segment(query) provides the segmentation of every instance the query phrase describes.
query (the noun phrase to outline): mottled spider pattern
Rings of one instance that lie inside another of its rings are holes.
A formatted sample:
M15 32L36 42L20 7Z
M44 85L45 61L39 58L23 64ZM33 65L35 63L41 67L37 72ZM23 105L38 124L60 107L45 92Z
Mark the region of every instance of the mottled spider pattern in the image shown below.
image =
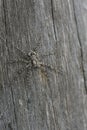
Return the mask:
M18 70L14 76L14 79L10 79L13 81L16 77L17 79L17 74L20 74L24 71L29 70L27 71L34 69L39 69L44 70L42 71L46 73L44 74L47 74L46 70L49 69L52 71L56 71L57 70L50 65L45 64L41 61L37 52L33 50L32 50L28 53L26 53L20 49L16 47L16 49L19 55L20 55L20 59L19 60L15 60L8 62L11 64L18 63L22 63L20 64L24 63L26 65L24 67ZM48 55L52 55L54 54L50 54Z
M20 60L18 60L18 62L22 62L26 63L26 67L24 68L28 68L33 69L31 68L35 69L33 68L40 68L38 69L44 68L45 70L46 67L50 69L51 70L57 70L55 69L50 65L44 64L40 59L38 53L32 50L28 53L26 53L22 51L18 48L16 49L22 53L22 56L23 54L25 58L24 58ZM54 54L49 54L52 55ZM45 56L47 56L46 54ZM16 60L16 62L17 62L17 61Z

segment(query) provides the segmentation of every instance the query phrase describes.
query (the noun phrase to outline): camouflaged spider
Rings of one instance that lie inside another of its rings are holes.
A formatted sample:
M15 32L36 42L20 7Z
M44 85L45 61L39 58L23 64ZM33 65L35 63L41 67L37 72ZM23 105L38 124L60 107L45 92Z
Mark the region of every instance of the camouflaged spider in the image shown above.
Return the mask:
M27 55L27 61L26 59L27 66L26 67L30 66L28 67L38 68L45 67L46 67L50 69L55 70L52 66L44 64L45 63L41 62L39 57L38 53L37 53L33 50L32 50L28 53L26 54L22 51L19 49L21 52L25 54L26 57ZM54 54L49 54L52 55ZM17 47L17 49L18 49L18 48ZM30 64L31 64L32 65L30 65Z
M48 70L52 71L56 73L56 72L62 74L61 72L62 72L59 68L59 71L56 66L55 68L50 65L44 63L40 61L40 59L38 53L36 51L32 50L28 53L26 53L18 48L16 46L16 50L18 51L20 58L19 60L14 60L9 62L10 64L17 63L25 63L23 65L25 66L17 70L14 74L12 78L10 78L9 84L10 82L9 86L11 86L11 83L12 85L14 81L18 79L17 78L20 76L18 75L23 73L21 72L25 72L22 74L25 74L24 79L26 83L27 80L29 84L29 80L31 79L30 75L31 77L31 71L36 69L37 71L37 69L41 70L42 74L43 72L46 77L48 76ZM51 55L55 55L52 53L48 54ZM41 55L44 56L49 56L47 55Z
M10 64L17 63L25 63L25 66L17 71L16 74L15 78L16 76L17 78L17 74L21 74L23 71L28 70L36 69L40 69L45 72L46 72L46 68L50 69L51 70L55 71L57 70L50 65L45 64L42 62L40 60L38 53L37 53L33 50L32 50L28 53L23 52L23 51L16 47L16 49L19 53L20 57L22 57L22 58L18 60L14 60L9 62ZM52 55L54 54L50 54L48 55ZM45 56L47 56L46 54Z

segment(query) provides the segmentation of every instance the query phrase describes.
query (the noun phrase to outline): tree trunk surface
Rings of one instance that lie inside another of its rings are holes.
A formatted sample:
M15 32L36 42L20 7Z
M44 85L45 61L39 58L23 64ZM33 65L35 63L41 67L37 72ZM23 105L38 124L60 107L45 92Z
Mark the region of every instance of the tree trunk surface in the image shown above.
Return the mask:
M87 130L87 100L86 102L87 94L87 32L87 0L35 0L0 0L0 130ZM30 55L33 49L38 55L40 59L37 58L38 62L40 66L35 66L31 62L35 60L29 58L28 52ZM42 61L42 66L40 64Z

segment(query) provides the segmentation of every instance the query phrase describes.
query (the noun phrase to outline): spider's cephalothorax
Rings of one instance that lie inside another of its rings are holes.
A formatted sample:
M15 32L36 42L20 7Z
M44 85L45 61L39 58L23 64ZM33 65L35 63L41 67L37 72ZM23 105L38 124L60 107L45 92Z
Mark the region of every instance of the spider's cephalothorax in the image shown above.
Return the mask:
M29 58L30 56L31 63L33 67L40 67L42 63L40 62L38 54L34 51L31 50L28 54Z

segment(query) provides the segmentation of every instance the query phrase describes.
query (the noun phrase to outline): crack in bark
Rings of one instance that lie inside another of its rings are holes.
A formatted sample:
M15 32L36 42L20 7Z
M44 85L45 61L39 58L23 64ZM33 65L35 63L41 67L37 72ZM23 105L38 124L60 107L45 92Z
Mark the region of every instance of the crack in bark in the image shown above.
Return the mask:
M7 23L7 19L6 8L6 4L5 0L3 0L3 7L4 17L5 31L6 41L5 39L6 47L9 54L9 49L7 43L8 45L7 36L8 34L7 25L8 27ZM18 129L17 121L16 110L15 109L14 96L12 86L11 88L11 92L13 104L14 112L15 119L17 128Z
M74 0L73 0L73 4L74 16L75 21L76 25L77 35L80 47L81 57L81 65L83 74L84 84L86 94L87 94L87 90L86 79L84 65L84 59L83 54L82 41L81 41L78 27L78 22L76 16L76 15L75 11L76 13L75 9L75 5Z
M16 113L15 107L14 96L12 86L11 88L11 92L12 98L14 109L14 113L16 124L18 130L18 126Z
M56 42L57 42L57 37L56 33L55 24L54 19L55 21L54 15L53 2L53 0L51 0L51 8L52 16L53 26L54 34Z
M9 54L9 50L7 44L7 21L6 10L5 3L6 5L5 0L3 0L3 6L4 18L5 31L5 35L6 39L4 40L6 44L6 47Z

